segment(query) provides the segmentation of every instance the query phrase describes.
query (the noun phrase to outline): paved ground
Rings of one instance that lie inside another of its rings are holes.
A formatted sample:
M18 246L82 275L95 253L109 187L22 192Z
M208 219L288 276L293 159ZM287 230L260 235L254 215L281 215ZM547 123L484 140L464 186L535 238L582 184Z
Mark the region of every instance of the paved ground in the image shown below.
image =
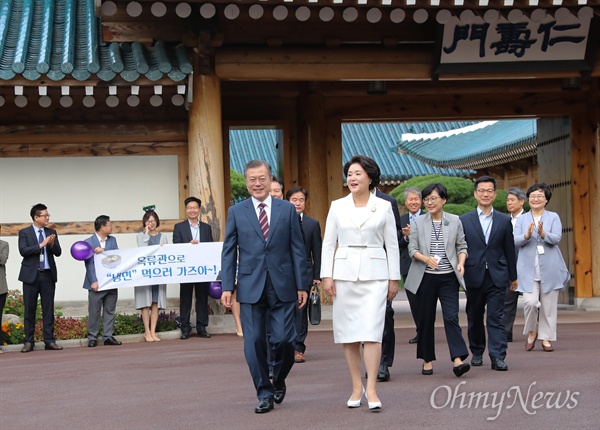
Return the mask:
M192 338L186 341L175 339L150 344L142 342L127 343L122 346L74 347L59 351L9 352L0 356L0 429L227 429L275 429L300 427L310 429L415 429L419 428L468 429L600 429L600 318L598 313L564 309L559 310L559 340L553 353L542 352L539 343L532 353L523 350L522 321L517 320L516 342L510 344L507 360L509 372L491 371L487 356L483 367L475 368L459 379L453 375L442 328L436 329L438 361L434 362L434 376L422 376L413 345L406 342L415 332L401 302L397 308L396 355L391 381L377 385L384 410L379 414L370 413L366 406L351 411L344 406L350 392L350 384L341 346L333 344L330 321L326 318L320 326L312 327L308 339L307 362L294 367L288 379L288 393L284 402L268 414L258 415L253 412L256 400L242 350L242 340L233 334L214 335L211 339Z

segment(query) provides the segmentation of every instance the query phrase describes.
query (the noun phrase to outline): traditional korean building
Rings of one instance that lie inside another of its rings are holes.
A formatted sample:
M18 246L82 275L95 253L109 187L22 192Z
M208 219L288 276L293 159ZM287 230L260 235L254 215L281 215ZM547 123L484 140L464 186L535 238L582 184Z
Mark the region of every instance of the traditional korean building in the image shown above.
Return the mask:
M91 231L89 221L106 207L109 194L116 203L107 205L121 234L137 230L140 200L162 199L166 230L183 214L182 200L191 193L203 199L203 216L213 227L213 236L222 237L229 198L229 129L244 127L273 127L282 135L277 158L287 186L298 182L311 190L310 213L324 222L330 201L342 195L342 123L362 122L464 121L538 118L537 133L549 155L538 168L556 175L552 183L562 183L572 211L575 293L580 305L588 297L600 302L600 241L600 224L592 222L594 213L600 212L599 179L600 72L598 3L594 0L288 0L195 1L1 0L0 4L0 127L2 236L12 238L28 221L23 215L32 203L34 179L51 188L50 176L83 168L89 175L41 194L53 207L54 221L61 235L76 235ZM145 174L155 193L145 196L135 180ZM28 166L36 168L26 176Z

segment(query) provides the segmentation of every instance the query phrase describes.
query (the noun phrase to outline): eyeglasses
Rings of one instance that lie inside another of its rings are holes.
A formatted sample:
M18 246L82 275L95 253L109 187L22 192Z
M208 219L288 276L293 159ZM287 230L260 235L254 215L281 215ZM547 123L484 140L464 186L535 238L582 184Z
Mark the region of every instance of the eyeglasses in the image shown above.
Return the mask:
M43 214L39 215L35 215L38 217L43 218L50 218L50 214Z
M427 204L431 203L432 204L436 203L439 198L440 197L430 197L423 199L423 201L426 205Z
M154 220L150 220L146 221L146 224L156 224L156 221Z
M252 177L246 178L246 182L253 185L257 183L263 184L267 182L268 178L269 177L263 176L259 177Z
M491 194L495 193L495 190L493 189L476 189L477 193L482 194Z
M530 200L540 200L545 199L545 195L543 194L530 194L529 199Z

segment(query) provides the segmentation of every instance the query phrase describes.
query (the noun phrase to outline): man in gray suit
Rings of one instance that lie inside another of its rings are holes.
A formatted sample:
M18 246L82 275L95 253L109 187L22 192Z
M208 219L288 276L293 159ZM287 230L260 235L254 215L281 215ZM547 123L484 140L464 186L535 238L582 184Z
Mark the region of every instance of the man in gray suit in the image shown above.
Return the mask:
M9 253L9 247L8 242L0 239L0 324L1 322L1 316L5 305L8 292L8 287L6 277L6 268L5 266L8 259ZM0 353L2 353L3 337L3 333L0 329Z
M88 347L96 347L97 343L101 311L103 315L103 333L102 333L104 345L112 345L117 346L123 344L113 336L116 305L118 297L118 289L111 289L98 291L98 282L95 271L94 255L85 261L86 273L84 281L83 288L89 290L88 295ZM109 217L105 215L99 215L94 222L95 234L84 241L91 245L94 250L94 254L98 254L105 251L118 249L116 238L109 234L112 233L112 224Z
M222 304L231 308L231 298L234 288L240 307L242 324L244 332L244 353L255 387L259 402L255 408L255 413L266 413L273 409L275 403L282 403L286 393L286 378L294 363L294 341L296 337L295 321L296 307L303 308L307 303L306 256L297 213L294 205L286 201L273 198L269 194L273 171L267 161L253 160L246 165L244 174L248 190L252 197L229 208L222 254ZM267 355L268 342L272 350L274 365L274 380L270 382ZM267 326L269 327L270 338L267 342Z

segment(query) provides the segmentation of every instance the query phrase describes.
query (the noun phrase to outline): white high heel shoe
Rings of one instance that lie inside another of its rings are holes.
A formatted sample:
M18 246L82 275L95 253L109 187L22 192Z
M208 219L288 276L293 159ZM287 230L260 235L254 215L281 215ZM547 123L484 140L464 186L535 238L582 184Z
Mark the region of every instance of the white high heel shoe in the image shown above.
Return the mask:
M366 392L364 385L362 388L362 392L360 398L357 400L353 400L350 398L347 402L347 407L350 408L357 408L361 406L361 401Z
M368 403L368 407L371 412L380 412L382 409L382 405L381 401L373 402L369 402L366 393L365 394L365 398L366 398Z

